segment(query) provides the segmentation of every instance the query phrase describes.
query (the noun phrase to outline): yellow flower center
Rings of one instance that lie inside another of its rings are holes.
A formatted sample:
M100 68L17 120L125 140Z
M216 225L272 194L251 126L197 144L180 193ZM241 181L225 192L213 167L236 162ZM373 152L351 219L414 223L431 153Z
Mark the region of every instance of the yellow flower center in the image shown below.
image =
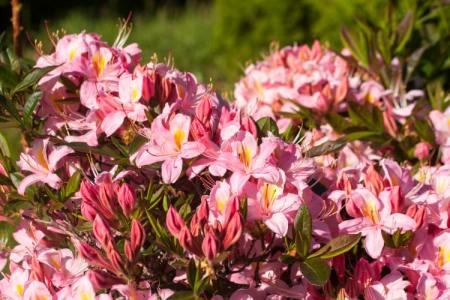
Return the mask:
M277 186L272 184L264 183L261 189L262 203L264 209L266 210L270 210L274 202L278 197L279 196L280 188Z
M132 102L136 102L138 101L140 97L139 96L139 91L137 87L133 87L132 89L131 96L131 100Z
M443 194L450 189L450 176L439 176L440 177L437 177L435 186L437 194Z
M59 270L60 268L61 270L61 265L58 259L54 257L51 257L50 260L50 264L54 267Z
M105 68L107 62L105 56L100 53L101 52L96 52L92 57L92 62L97 75L97 76L101 76Z
M77 53L77 47L75 45L71 44L69 47L69 53L68 51L69 57L69 62L71 62L75 57Z
M260 98L263 98L264 94L264 88L261 83L257 80L256 79L254 84L257 92Z
M368 218L375 224L376 224L379 222L379 218L378 211L376 207L376 204L372 201L368 201L362 211L364 216Z
M185 132L181 129L176 129L173 135L173 137L175 144L177 148L177 150L180 150L186 138L187 137Z
M250 148L248 147L247 147L241 143L239 148L238 149L238 155L240 160L244 165L246 168L250 167L251 163L252 153Z
M46 169L47 170L49 170L49 167L47 161L46 162L43 146L40 146L37 152L36 158L40 165Z
M23 296L24 290L24 285L21 283L17 284L15 286L16 293L20 296Z
M443 267L446 264L450 262L450 248L448 247L440 246L438 249L438 262L437 262L439 267Z
M94 300L94 298L90 293L86 292L84 292L84 291L80 293L80 299L83 300Z

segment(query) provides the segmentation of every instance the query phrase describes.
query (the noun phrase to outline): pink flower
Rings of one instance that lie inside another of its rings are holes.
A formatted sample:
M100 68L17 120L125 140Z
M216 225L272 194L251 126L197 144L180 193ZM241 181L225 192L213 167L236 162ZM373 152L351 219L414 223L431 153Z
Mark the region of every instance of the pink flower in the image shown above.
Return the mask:
M250 177L260 178L272 183L278 183L283 181L284 174L281 173L279 169L269 163L268 160L277 146L275 142L270 139L263 139L263 141L259 147L257 141L253 135L246 131L239 131L235 136L228 141L229 145L227 151L222 151L219 155L217 161L222 167L234 172L229 181L240 182L241 186L246 183Z
M152 126L152 134L150 142L143 146L132 158L138 167L153 164L157 162L163 161L161 169L162 176L164 183L173 183L177 181L182 172L183 159L189 159L194 158L202 154L205 150L205 146L198 142L189 142L189 132L191 120L189 117L182 114L177 114L171 118L166 118L167 116L163 114L153 121Z
M37 299L42 300L51 300L53 299L51 294L47 287L44 283L37 281L33 281L28 284L24 293L23 298L25 300L33 300Z
M62 182L59 176L55 172L58 168L61 159L67 155L74 152L71 148L64 146L54 147L50 144L48 139L34 141L33 149L28 149L26 153L21 153L19 162L17 162L19 166L23 171L27 171L33 173L33 174L26 176L21 182L18 188L18 192L23 195L28 186L38 182L44 183L53 188L57 189L61 186Z
M382 231L392 234L399 229L403 232L410 230L415 230L416 224L414 220L405 214L399 213L395 213L391 214L392 210L388 192L382 192L378 198L368 190L363 188L358 188L352 192L351 197L353 202L359 210L361 217L345 221L339 224L339 229L343 232L354 234L360 233L366 237L365 242L365 248L367 253L374 258L378 258L381 254L384 244L384 240L382 235Z
M261 220L268 226L268 228L281 237L287 234L289 222L293 219L287 215L291 214L292 215L298 208L300 204L300 200L297 195L288 193L283 193L283 187L260 180L258 182L256 195L252 196L248 200L248 221Z
M403 280L402 274L398 272L393 272L386 276L381 279L381 281L373 283L373 284L366 288L364 295L366 300L405 300L409 299L407 294L404 289L411 284L407 281Z
M442 157L442 161L445 165L450 163L450 106L445 112L441 112L436 110L431 111L429 115L435 130L436 142L441 145Z

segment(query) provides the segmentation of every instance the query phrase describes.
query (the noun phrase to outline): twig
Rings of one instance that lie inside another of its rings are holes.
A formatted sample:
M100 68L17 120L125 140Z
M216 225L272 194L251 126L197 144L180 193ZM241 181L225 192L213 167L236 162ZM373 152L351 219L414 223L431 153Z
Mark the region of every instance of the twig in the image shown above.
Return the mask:
M20 33L22 29L20 25L20 15L21 5L20 0L11 0L12 15L11 20L13 31L13 41L14 51L17 56L20 57L22 56L22 49L20 41Z

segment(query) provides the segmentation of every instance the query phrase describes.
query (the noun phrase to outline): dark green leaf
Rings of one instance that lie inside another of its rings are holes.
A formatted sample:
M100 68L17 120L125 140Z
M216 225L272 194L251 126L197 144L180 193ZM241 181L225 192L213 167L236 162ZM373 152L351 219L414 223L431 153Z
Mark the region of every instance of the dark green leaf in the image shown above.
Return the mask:
M18 81L18 77L16 73L15 73L11 70L5 65L1 66L0 67L0 86L4 87L11 88L16 85Z
M348 251L354 247L359 241L361 237L360 233L357 235L343 234L333 239L324 246L315 252L311 254L308 258L319 257L323 259L328 259L342 254Z
M260 132L263 136L268 136L268 132L270 132L274 135L277 136L279 135L277 123L271 118L269 117L265 117L260 119L257 122L257 126Z
M0 131L0 150L3 155L3 156L10 157L11 153L10 152L10 148L8 144L8 142L2 133Z
M194 259L191 259L189 262L188 266L187 275L188 282L191 287L194 287L196 282L197 276L197 267Z
M58 66L48 66L50 67L32 69L18 85L14 88L12 93L14 94L18 92L20 92L34 85L44 76L51 71L57 67Z
M347 141L344 137L334 141L328 141L321 144L313 147L306 152L306 156L309 157L314 157L331 153L335 152L341 149L346 145Z
M312 284L321 286L325 284L329 278L331 270L328 264L323 260L319 258L313 258L299 263L300 269L302 273L308 281Z
M295 218L294 224L295 238L296 251L300 258L304 259L308 254L311 246L312 232L312 220L307 205L301 205L299 209Z
M434 144L434 133L431 126L430 125L426 120L420 120L416 118L413 123L413 125L417 133L421 139L430 143L430 144Z
M7 246L11 246L14 242L12 235L15 230L15 226L7 222L1 220L0 225L0 249L4 249Z
M191 291L178 291L168 298L168 300L195 300L199 298Z
M410 38L414 23L414 16L412 11L408 11L403 19L398 26L396 30L396 34L397 46L395 51L398 52L402 50L409 39Z
M81 173L80 171L76 171L70 178L66 186L65 187L65 195L64 195L66 199L69 198L79 190L81 178Z
M42 91L39 91L35 92L30 95L25 103L23 110L23 121L25 125L31 125L32 121L32 117L34 110L41 99L42 95Z

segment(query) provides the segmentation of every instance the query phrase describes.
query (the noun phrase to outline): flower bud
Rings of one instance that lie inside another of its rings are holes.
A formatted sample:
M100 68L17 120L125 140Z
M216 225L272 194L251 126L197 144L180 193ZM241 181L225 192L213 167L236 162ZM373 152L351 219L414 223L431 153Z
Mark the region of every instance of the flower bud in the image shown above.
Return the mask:
M131 242L131 248L133 252L133 253L137 253L139 250L143 245L145 240L145 232L143 227L139 221L134 219L132 222L131 230L131 234L130 238Z
M122 258L118 252L115 248L112 243L110 244L109 244L106 250L107 256L110 261L112 266L116 272L120 272L124 270L124 265L122 259Z
M417 228L421 227L424 223L426 216L426 208L422 205L413 204L409 206L406 212L406 216L407 215L413 219L414 219L417 225Z
M110 233L102 218L98 215L97 215L94 220L93 225L93 231L94 235L101 245L106 249L109 244L112 243L112 238Z
M88 261L88 262L101 268L104 268L109 269L108 266L109 265L106 261L102 256L98 250L84 242L81 242L78 249L81 256L82 257Z
M186 226L183 219L173 207L174 206L170 206L166 217L166 225L171 234L176 237L178 236L182 228L186 227Z
M209 100L209 96L203 96L201 100L198 103L196 109L196 116L201 123L205 124L210 121L209 120L211 115L212 108L211 110L211 104Z
M107 272L102 270L88 270L87 275L95 290L103 289L107 289L110 288L114 285L115 285L119 284L124 282L123 281Z
M132 262L134 259L134 254L132 249L131 244L127 239L124 243L124 252L128 260L128 261Z
M380 192L383 191L384 187L383 180L379 173L375 170L375 169L372 165L370 166L369 166L365 174L364 179L365 186L375 195L379 195Z
M83 180L81 183L80 188L80 192L83 202L89 203L90 204L95 203L97 202L99 197L98 192L96 188L92 183L87 180Z
M242 231L242 227L241 218L239 213L235 213L231 218L228 224L226 224L225 235L223 239L223 246L225 250L227 249L236 242L238 241L241 235Z
M97 215L97 211L91 205L86 202L83 201L81 204L81 212L83 216L84 217L88 220L92 222L95 218Z
M417 144L416 144L414 152L415 157L419 159L420 160L424 160L428 158L432 147L429 143L425 142L421 142Z
M125 216L129 216L132 212L134 209L136 200L136 196L134 190L130 188L130 186L126 183L122 184L122 185L119 190L118 197L118 201L121 208Z
M250 133L256 138L257 138L257 128L255 123L252 118L247 116L243 116L241 119L241 125L244 130Z
M217 254L217 245L215 235L212 229L210 229L203 240L202 245L202 249L203 253L209 261L213 260Z
M392 212L400 212L403 203L403 199L401 196L401 191L399 186L393 186L390 191L389 193L389 197L392 208Z

